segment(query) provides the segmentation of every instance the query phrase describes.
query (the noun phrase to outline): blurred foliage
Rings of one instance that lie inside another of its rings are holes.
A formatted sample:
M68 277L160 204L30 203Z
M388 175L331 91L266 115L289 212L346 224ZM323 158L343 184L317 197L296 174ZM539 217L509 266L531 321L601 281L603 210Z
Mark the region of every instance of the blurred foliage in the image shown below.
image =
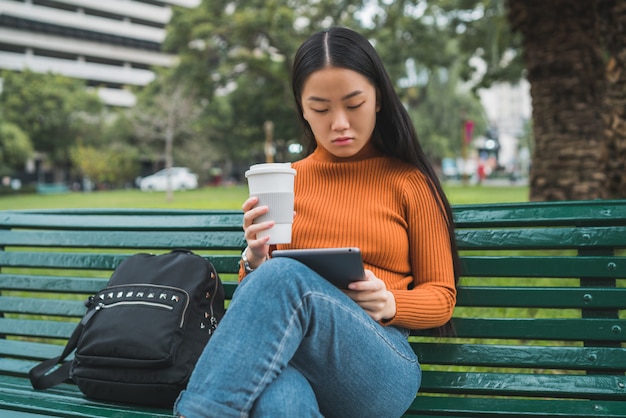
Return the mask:
M505 0L442 0L435 2L448 21L452 37L459 41L459 59L463 64L461 74L462 79L469 81L474 80L474 89L490 87L495 82L508 82L515 83L522 78L525 68L522 53L522 38L520 34L512 32L506 15Z
M73 165L78 172L83 175L96 184L104 184L118 186L122 186L133 178L139 174L138 159L138 153L136 148L122 143L115 143L109 144L105 147L99 148L89 145L84 145L80 142L71 148L70 153Z
M28 135L36 151L46 153L54 163L67 163L69 159L69 148L74 145L79 137L91 138L103 122L103 105L97 96L88 91L83 81L53 74L39 74L27 70L21 73L6 71L2 72L3 85L0 103L4 120L16 125Z
M399 94L413 118L423 147L433 160L460 154L462 120L466 118L475 121L475 135L481 135L488 126L474 90L498 80L514 80L521 75L517 38L510 34L503 11L503 0L357 0L320 0L313 2L302 0L205 0L197 8L174 7L163 49L179 56L178 65L170 69L156 69L157 78L148 86L133 89L138 103L133 109L105 109L95 94L89 93L82 81L51 74L5 72L0 107L4 120L20 128L38 152L46 153L55 166L65 167L72 156L75 174L90 176L92 180L120 183L120 175L132 175L107 149L124 146L126 155L157 168L167 155L164 126L176 87L187 89L185 99L176 105L180 110L175 130L171 131L172 145L171 155L175 164L188 166L205 181L214 167L241 167L264 160L265 121L272 120L277 161L298 159L300 155L287 152L288 145L298 142L301 130L296 121L290 83L290 71L295 50L312 33L337 25L351 27L368 37L382 57ZM119 172L108 176L95 169L104 159L110 159L110 170Z
M180 63L169 78L189 81L200 98L208 101L207 112L214 111L215 102L220 102L219 109L229 109L218 122L207 116L205 121L211 128L210 141L227 159L260 161L263 157L264 121L274 121L274 140L285 146L298 141L301 130L295 122L289 74L296 48L311 34L335 25L352 27L369 38L383 59L400 96L413 116L423 145L433 159L460 153L460 135L463 116L475 120L478 135L486 130L486 122L478 99L472 90L491 83L498 77L513 74L521 75L521 71L504 70L505 59L495 59L506 55L515 56L501 1L487 0L448 0L437 2L418 0L381 1L373 0L357 1L323 0L313 3L306 1L217 0L204 2L196 9L177 8L168 28L168 35L164 45L166 50L180 54ZM480 78L469 62L482 61L487 69ZM461 88L461 83L470 80L469 87ZM282 149L281 156L289 160L289 155ZM442 81L445 72L451 75Z
M11 123L4 122L0 119L0 176L12 175L13 170L20 168L33 154L33 146L27 134L16 125Z

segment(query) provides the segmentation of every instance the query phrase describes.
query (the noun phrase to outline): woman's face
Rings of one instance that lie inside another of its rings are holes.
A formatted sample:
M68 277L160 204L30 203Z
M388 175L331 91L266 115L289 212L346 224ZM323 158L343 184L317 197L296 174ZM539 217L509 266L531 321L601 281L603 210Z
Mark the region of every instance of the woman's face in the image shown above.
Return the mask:
M376 114L380 108L375 88L366 77L355 71L342 68L328 67L312 73L304 83L301 98L304 118L309 124L318 144L337 157L351 157L358 153L370 141L376 122Z

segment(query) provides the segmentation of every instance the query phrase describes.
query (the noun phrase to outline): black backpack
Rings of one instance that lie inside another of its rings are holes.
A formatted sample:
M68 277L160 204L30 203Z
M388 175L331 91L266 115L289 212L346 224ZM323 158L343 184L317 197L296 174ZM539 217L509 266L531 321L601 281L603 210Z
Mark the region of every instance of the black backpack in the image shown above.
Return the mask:
M86 396L102 400L171 408L179 393L185 388L197 360L224 313L224 290L223 285L213 265L202 257L186 250L176 250L162 255L136 254L123 261L114 271L106 287L88 299L86 313L70 338L62 354L58 357L45 361L31 369L29 376L34 389L46 389L71 378ZM65 363L53 372L46 374L76 348L74 359Z

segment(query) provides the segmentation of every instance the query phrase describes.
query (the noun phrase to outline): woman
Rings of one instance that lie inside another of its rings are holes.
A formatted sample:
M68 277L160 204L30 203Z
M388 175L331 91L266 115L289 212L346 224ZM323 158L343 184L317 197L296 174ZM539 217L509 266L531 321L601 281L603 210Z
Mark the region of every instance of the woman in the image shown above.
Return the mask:
M297 261L281 258L272 259L268 238L257 239L257 233L273 227L274 221L253 224L253 220L269 210L252 197L243 204L245 237L248 245L242 256L241 282L227 312L200 359L189 384L177 402L176 413L188 417L399 417L410 406L421 383L421 370L407 339L410 330L443 327L450 320L456 299L456 252L450 208L435 174L419 144L411 122L375 50L365 38L346 28L333 28L305 40L296 55L292 75L293 92L306 137L310 141L309 156L295 163L295 212L292 243L277 248L359 247L363 253L367 280L352 283L343 292Z

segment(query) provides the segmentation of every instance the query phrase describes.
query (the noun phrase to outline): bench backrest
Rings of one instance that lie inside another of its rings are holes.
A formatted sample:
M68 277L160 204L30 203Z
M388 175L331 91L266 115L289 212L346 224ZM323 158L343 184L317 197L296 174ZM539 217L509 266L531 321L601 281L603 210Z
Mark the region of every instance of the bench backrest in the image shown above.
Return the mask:
M458 338L417 339L414 346L427 370L438 371L424 374L422 392L474 395L525 396L546 398L613 399L626 400L626 279L626 201L569 202L458 206L454 209L457 226L457 241L462 257L462 275L454 321ZM432 397L432 404L443 401L439 398Z
M626 201L597 201L455 206L458 245L462 255L462 276L455 315L456 338L438 338L427 332L416 332L412 342L425 371L421 392L425 395L442 393L594 399L626 399ZM0 341L0 372L23 375L39 360L59 355L59 345L68 337L84 312L83 299L103 287L112 271L126 256L136 252L164 252L177 247L189 248L212 260L226 284L228 296L234 291L240 251L244 246L241 211L89 210L1 211L0 215L0 335L8 337ZM430 403L445 402L440 396L427 397Z

